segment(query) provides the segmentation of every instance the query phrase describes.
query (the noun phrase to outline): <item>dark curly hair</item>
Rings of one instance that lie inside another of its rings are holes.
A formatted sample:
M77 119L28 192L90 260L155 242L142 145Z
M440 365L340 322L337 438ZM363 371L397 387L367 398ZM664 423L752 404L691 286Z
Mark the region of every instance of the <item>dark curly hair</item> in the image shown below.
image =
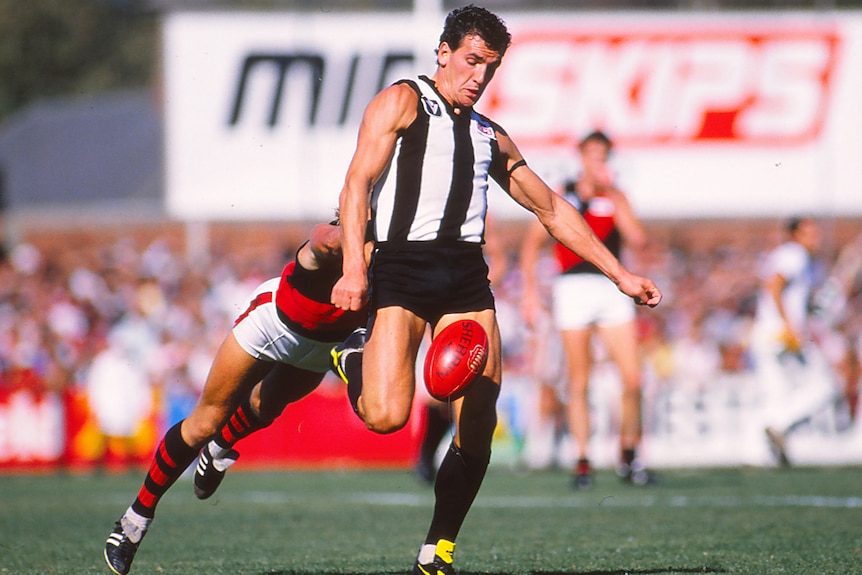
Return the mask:
M511 43L511 36L507 29L506 24L496 15L484 8L475 6L471 4L451 11L447 17L439 40L441 44L445 41L452 50L456 50L467 35L477 35L483 39L489 48L497 52L502 57Z
M592 142L596 142L605 146L609 153L613 147L613 143L608 135L601 131L597 130L590 133L580 140L578 147L579 149L583 150L587 143Z

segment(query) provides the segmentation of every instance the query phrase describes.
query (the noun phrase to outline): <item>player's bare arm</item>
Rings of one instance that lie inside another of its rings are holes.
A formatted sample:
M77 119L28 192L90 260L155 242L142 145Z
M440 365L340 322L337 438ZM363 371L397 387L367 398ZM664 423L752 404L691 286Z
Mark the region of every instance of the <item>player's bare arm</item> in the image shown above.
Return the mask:
M570 204L553 191L528 165L522 165L512 170L523 158L510 138L502 132L497 135L501 153L507 156L508 186L509 194L520 204L534 213L550 235L587 261L593 264L605 275L618 286L619 290L633 298L639 304L653 307L661 301L661 293L651 280L637 276L627 271L592 231L579 212Z
M786 311L784 305L783 293L788 283L787 279L780 274L774 274L765 284L766 289L774 303L777 310L784 323L784 332L782 337L787 348L793 350L798 350L801 344L799 336L789 319Z
M367 301L367 269L364 245L365 232L369 213L370 195L374 185L384 171L394 152L398 133L412 122L416 115L417 95L409 86L398 84L384 89L369 103L360 126L356 150L349 166L344 186L340 194L339 205L342 233L343 265L343 276L334 287L332 293L332 303L342 309L359 310Z
M520 266L523 284L522 289L521 312L528 326L534 326L544 305L540 293L537 269L541 252L550 239L549 235L542 224L537 220L530 220L520 251Z
M505 133L498 132L498 142L501 153L507 156L507 165L508 181L505 185L513 199L530 211L534 213L543 226L551 236L586 260L594 264L614 283L618 283L622 268L618 261L595 235L578 211L556 193L526 164L515 167L524 160L514 143Z
M617 188L610 188L605 194L614 202L616 213L616 225L628 247L635 249L639 249L645 246L648 238L642 224L635 214L625 194Z

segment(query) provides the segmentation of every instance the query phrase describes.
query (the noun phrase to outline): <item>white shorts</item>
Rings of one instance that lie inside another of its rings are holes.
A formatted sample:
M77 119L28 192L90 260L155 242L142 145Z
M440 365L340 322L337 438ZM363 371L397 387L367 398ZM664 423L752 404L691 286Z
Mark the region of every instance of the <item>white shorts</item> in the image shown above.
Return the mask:
M260 285L248 300L243 313L233 329L233 333L240 346L248 353L257 359L282 362L306 370L319 373L327 372L331 364L330 350L340 342L320 342L295 333L280 320L277 314L275 300L275 292L279 284L280 278L273 278ZM272 293L271 299L264 296L268 293Z
M633 300L618 290L615 284L603 275L593 274L561 274L554 279L552 288L554 325L560 330L572 330L583 329L593 325L606 327L622 324L635 319L635 305Z

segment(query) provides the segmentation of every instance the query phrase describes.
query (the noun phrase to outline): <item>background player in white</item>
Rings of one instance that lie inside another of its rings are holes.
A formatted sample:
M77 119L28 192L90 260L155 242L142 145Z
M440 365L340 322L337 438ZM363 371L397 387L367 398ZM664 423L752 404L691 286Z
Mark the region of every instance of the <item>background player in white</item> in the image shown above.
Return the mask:
M759 384L761 388L767 437L781 464L789 465L784 438L795 426L838 399L834 374L813 338L809 317L810 298L816 281L814 256L820 245L821 235L818 224L810 217L791 218L785 226L789 238L768 254L763 268L754 324L752 328L751 345Z

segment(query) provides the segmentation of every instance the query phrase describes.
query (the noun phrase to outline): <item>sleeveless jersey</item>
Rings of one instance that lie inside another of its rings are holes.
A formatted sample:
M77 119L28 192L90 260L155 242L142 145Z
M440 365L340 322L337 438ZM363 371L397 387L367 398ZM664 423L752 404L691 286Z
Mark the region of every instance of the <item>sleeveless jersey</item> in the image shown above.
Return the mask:
M586 202L581 200L576 190L576 182L569 181L566 185L563 197L580 212L589 226L596 235L607 247L615 257L619 258L621 249L621 236L615 224L615 205L609 198L602 196L597 196ZM601 274L600 270L592 264L585 261L579 256L561 244L555 243L555 255L561 269L561 273L567 274L576 273L588 273Z
M489 173L500 173L501 164L495 128L489 120L472 110L463 110L457 115L449 103L437 92L433 81L423 75L414 80L400 80L416 91L418 96L417 117L398 137L393 157L373 191L371 202L375 239L379 247L392 243L437 241L442 242L456 241L482 243L484 238Z
M352 312L340 309L330 303L331 290L341 276L342 270L340 261L317 270L307 270L293 260L284 268L275 297L275 301L278 315L282 322L298 334L319 341L343 341L357 326L366 325L368 313L366 309Z

